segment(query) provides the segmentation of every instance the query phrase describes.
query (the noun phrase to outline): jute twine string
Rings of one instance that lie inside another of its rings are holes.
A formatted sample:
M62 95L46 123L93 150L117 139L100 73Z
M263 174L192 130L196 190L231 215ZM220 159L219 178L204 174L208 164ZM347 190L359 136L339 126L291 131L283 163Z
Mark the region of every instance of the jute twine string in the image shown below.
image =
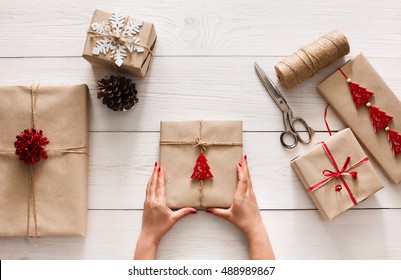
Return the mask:
M201 141L202 137L202 120L199 125L199 138L197 138L194 140L198 143L193 146L194 147L200 147L200 153L207 150L206 149L205 143L204 143ZM204 188L204 180L200 180L199 185L199 202L200 208L203 208L203 204L204 196L203 192Z
M313 42L301 48L293 54L285 58L276 64L275 67L276 74L282 85L286 88L291 88L303 81L311 77L323 68L327 66L339 58L349 53L350 49L347 38L345 36L340 30L332 30Z
M144 48L153 56L154 54L150 47L141 43L132 41L132 42L129 41L135 37L129 36L116 35L113 29L110 24L106 24L105 26L109 26L110 28L110 32L105 34L100 33L90 29L86 32L90 34L90 36L97 38L100 37L113 38L117 40L119 42L123 44L128 43L126 42L131 43L140 46ZM126 17L123 24L122 28L124 29L125 26L130 18L131 17ZM131 52L127 52L130 54L131 56Z
M15 155L15 150L9 149L5 149L1 148L0 151L0 155L4 155L6 156L11 155Z
M202 140L202 121L200 121L199 126L199 137L196 137L193 141L169 140L160 140L160 145L191 145L194 147L192 148L200 147L200 152L206 151L206 147L211 146L243 146L243 142L206 142ZM203 204L204 196L203 192L204 186L204 180L200 180L199 187L199 200L200 208L203 208Z
M27 210L27 230L26 237L39 237L38 232L38 228L36 208L35 179L34 165L30 165L30 183L28 191ZM75 146L71 147L46 149L47 154L55 154L53 155L68 153L80 154L84 154L88 155L87 150L88 146ZM32 128L36 129L36 123L37 119L36 114L36 104L39 93L39 84L35 88L32 84L31 89L31 122ZM8 156L15 155L15 150L9 149L0 149L0 155L4 155ZM34 235L30 235L31 211L31 204L32 206L32 212L34 219Z
M191 141L187 141L183 140L184 141L176 140L161 140L160 143L162 145L193 145L194 149L196 147L201 147L202 151L206 151L207 147L210 146L242 146L242 142L205 142L200 139L200 137L198 137L194 139L196 140Z

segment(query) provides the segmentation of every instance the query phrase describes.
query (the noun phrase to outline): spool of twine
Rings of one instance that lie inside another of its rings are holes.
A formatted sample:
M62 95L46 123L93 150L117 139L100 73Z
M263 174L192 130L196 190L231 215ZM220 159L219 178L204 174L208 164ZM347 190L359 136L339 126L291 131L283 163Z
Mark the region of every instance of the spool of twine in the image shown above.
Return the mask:
M338 30L332 30L313 42L301 48L293 54L285 58L276 64L275 67L276 74L282 85L286 88L291 88L303 81L311 77L321 69L334 62L334 61L350 52L350 47L347 39L343 33Z

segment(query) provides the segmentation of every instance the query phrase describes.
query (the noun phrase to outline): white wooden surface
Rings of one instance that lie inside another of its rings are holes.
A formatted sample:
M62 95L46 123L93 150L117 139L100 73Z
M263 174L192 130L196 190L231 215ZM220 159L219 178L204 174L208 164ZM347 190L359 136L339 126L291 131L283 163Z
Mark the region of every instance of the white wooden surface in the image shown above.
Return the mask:
M32 240L21 238L0 238L0 259L130 259L139 233L146 182L154 162L158 159L159 121L170 119L240 119L244 121L244 150L248 155L257 198L277 256L281 259L401 259L401 184L396 185L389 182L380 170L376 168L386 188L330 223L323 221L289 164L290 159L310 149L315 144L301 145L290 152L279 145L279 133L282 129L281 115L257 79L252 65L256 60L275 80L273 66L282 58L331 29L340 28L348 37L351 47L351 54L323 70L314 77L294 88L283 92L296 115L303 117L318 132L312 141L316 143L328 137L322 118L324 102L315 89L317 84L353 55L363 52L395 92L401 97L400 63L401 25L401 2L397 0L377 1L267 1L249 0L199 1L195 0L179 1L148 0L144 1L80 1L62 0L56 1L0 0L0 82L13 84L48 83L87 83L91 92L91 141L88 236L84 238L43 238ZM119 8L127 13L155 23L158 36L156 54L147 77L143 79L136 79L140 102L134 110L124 113L113 113L96 100L96 81L111 72L92 67L80 57L92 13L96 8L109 11ZM247 259L247 245L243 235L227 222L202 212L180 221L163 240L158 251L158 259ZM337 131L345 126L331 112L328 118L332 128Z

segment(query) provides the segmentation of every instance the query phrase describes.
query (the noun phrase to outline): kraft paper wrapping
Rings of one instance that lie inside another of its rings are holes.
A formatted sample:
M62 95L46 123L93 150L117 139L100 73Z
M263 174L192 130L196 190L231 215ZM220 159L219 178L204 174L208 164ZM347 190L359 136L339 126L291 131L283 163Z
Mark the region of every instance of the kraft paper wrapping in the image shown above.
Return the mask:
M34 192L36 204L37 236L85 236L87 219L88 158L88 154L66 153L54 153L48 152L49 159L40 161L34 165ZM88 147L89 130L88 113L88 89L86 85L57 86L38 86L38 94L35 111L36 117L36 129L42 130L50 142L46 147L46 150L69 147ZM28 217L28 200L30 196L30 168L14 154L9 155L0 155L0 236L35 236L33 204L31 200L29 230L27 233ZM27 128L31 128L32 113L31 108L31 86L0 86L0 149L11 149L15 151L14 144L17 135Z
M106 67L113 70L120 70L139 77L145 77L149 67L152 55L145 47L144 52L139 53L135 51L131 53L127 52L127 56L124 60L124 62L120 67L116 65L114 60L111 56L111 51L106 54L93 55L92 51L95 46L97 40L101 39L101 37L97 38L88 33L83 53L83 57L94 66L99 67ZM146 46L152 50L154 50L157 37L153 23L144 22L139 32L135 37L140 38L140 43ZM92 19L91 24L97 22L101 23L102 22L108 23L109 19L112 14L99 10L95 10ZM89 24L88 30L92 30Z
M326 220L330 220L354 206L350 196L339 178L333 178L323 186L313 191L307 191L321 214ZM326 179L322 172L326 169L335 172L335 168L321 145L319 144L307 153L292 160L291 164L297 174L302 182L306 190L310 187ZM366 157L366 155L353 134L351 130L348 128L339 132L325 141L340 169L344 164L346 157L351 156L349 167L353 165L362 159ZM362 201L384 187L380 181L369 160L360 165L350 170L358 173L355 179L350 176L343 176L358 203ZM343 185L341 191L335 191L335 186L339 184Z
M383 129L376 133L373 126L368 107L362 106L357 109L351 95L349 86L340 71L336 71L317 87L320 93L332 107L345 124L350 127L358 139L390 179L395 183L401 182L401 155L394 156L387 134ZM395 118L389 124L389 128L401 133L401 102L362 54L360 54L349 61L340 68L356 83L368 90L375 93L369 100L372 105L379 108Z
M193 145L166 145L160 144L160 163L166 170L165 175L166 197L168 206L173 209L185 207L194 207L199 209L210 207L218 207L227 208L231 206L236 189L238 180L236 168L236 163L241 162L242 152L242 145L237 145L227 146L211 145L206 147L205 155L214 178L204 180L203 188L201 193L199 180L190 178L198 156L200 152L200 147L193 147ZM161 121L160 141L193 141L199 136L203 142L213 143L214 142L233 142L242 143L242 121ZM201 135L199 135L200 129L201 125Z

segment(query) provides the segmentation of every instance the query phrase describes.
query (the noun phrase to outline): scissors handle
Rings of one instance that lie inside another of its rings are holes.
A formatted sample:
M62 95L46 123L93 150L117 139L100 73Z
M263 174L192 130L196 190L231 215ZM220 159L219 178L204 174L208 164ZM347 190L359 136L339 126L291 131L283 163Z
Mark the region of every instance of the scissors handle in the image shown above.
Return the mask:
M294 132L290 130L285 130L287 131L282 132L280 136L280 140L282 145L283 146L288 149L293 149L297 144L299 139L300 139L298 135ZM294 140L290 142L290 144L286 144L289 143L284 139L289 139L287 138L291 138Z
M291 120L290 124L292 132L294 132L294 133L299 141L300 142L304 144L306 144L310 143L312 139L312 135L314 134L314 130L310 127L308 125L305 120L299 117L293 117ZM294 125L296 122L301 123L303 127L306 131L306 134L309 136L307 137L309 138L303 139L299 133L299 132L295 127Z

